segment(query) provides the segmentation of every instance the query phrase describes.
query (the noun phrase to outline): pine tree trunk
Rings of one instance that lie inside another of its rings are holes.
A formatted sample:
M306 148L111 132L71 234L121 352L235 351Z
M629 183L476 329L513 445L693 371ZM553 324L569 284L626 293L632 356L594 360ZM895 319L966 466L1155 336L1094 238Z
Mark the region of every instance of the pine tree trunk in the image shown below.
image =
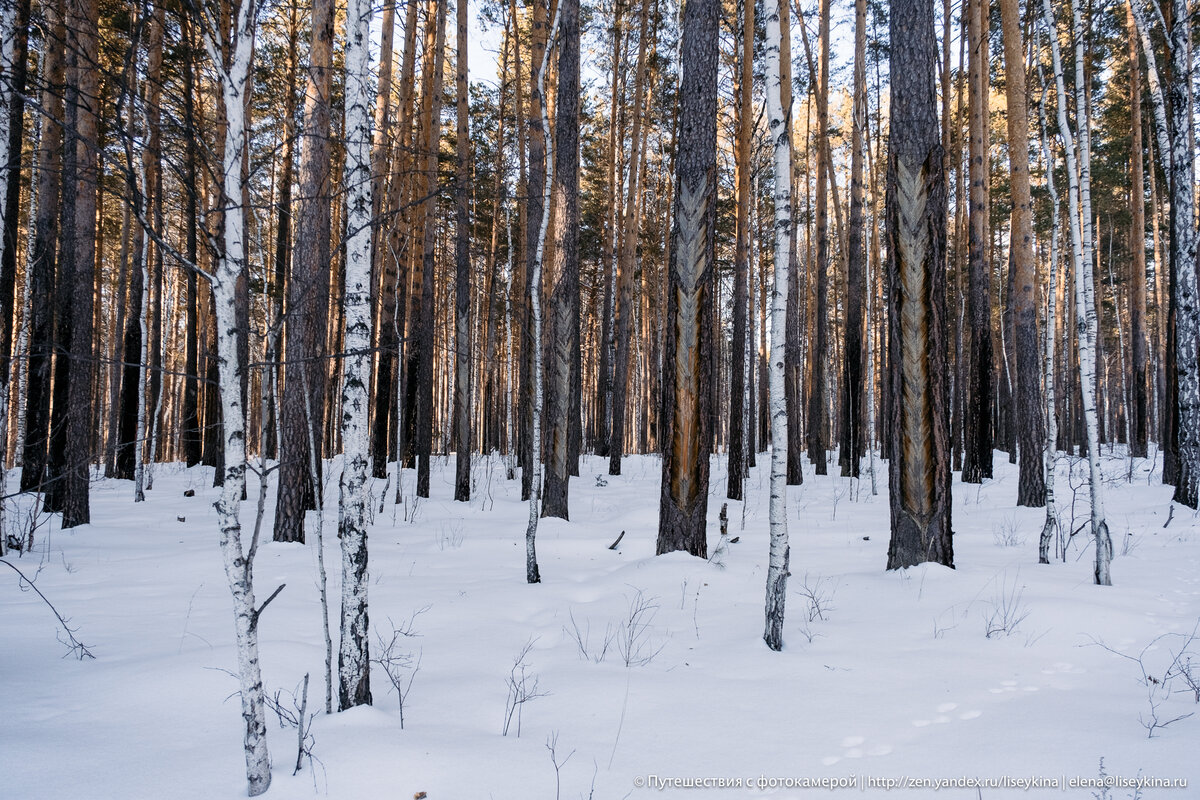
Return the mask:
M467 3L460 2L456 4L457 26L456 42L457 54L456 97L457 115L457 148L455 242L456 281L455 288L455 372L453 405L452 448L456 454L455 500L465 502L470 500L471 424L471 373L470 232L468 171L470 159L469 108L467 93L468 53L467 48Z
M1126 6L1126 26L1128 37L1128 55L1130 74L1131 151L1130 198L1131 216L1129 238L1129 249L1132 256L1128 277L1130 289L1129 296L1131 375L1129 398L1130 456L1144 459L1148 454L1149 424L1149 392L1151 385L1149 373L1146 325L1147 307L1145 194L1141 105L1142 101L1140 61L1137 44L1138 39L1132 11Z
M683 550L700 557L707 557L706 526L709 476L710 419L709 398L709 354L713 346L711 317L714 268L716 169L716 83L720 6L716 0L692 0L685 6L682 31L682 74L674 217L668 290L663 389L663 464L657 554Z
M803 335L804 323L801 294L807 294L802 275L797 234L799 215L794 215L789 233L788 278L786 302L785 351L784 361L787 426L786 485L799 485L803 483L803 450L804 387L803 383L804 365ZM780 9L780 90L783 108L791 112L792 104L790 41L790 14ZM794 185L796 171L803 165L795 164L791 180ZM773 421L770 436L774 436Z
M730 360L730 416L727 497L734 500L742 500L746 467L745 444L748 437L747 377L748 289L750 266L750 235L749 224L751 153L750 147L753 122L753 70L754 0L745 0L742 22L741 67L736 93L739 97L737 123L737 145L735 165L737 197L736 235L732 308L732 340Z
M633 284L641 222L641 207L639 190L641 151L644 144L643 117L649 36L649 0L642 0L639 28L639 47L634 79L633 121L628 160L627 195L624 205L623 231L618 262L615 326L615 351L612 399L612 425L609 437L609 475L621 475L621 458L626 451L626 418L629 392L630 352L633 336L634 299Z
M953 567L951 517L948 398L946 376L945 263L943 257L946 217L942 151L937 119L936 79L937 53L931 0L906 0L892 5L890 23L892 89L886 227L888 239L889 367L891 425L889 487L891 502L891 535L887 568L901 568L929 561Z
M578 0L559 0L559 40L558 83L555 107L555 161L551 196L554 218L554 284L550 301L551 326L550 357L546 395L548 430L546 476L542 509L542 516L569 519L568 485L571 468L570 449L571 430L577 417L571 414L573 387L572 375L580 346L579 205L579 129L580 31Z
M1018 0L999 0L1004 43L1010 168L1013 203L1011 240L1013 301L1015 321L1016 368L1015 372L1016 394L1010 424L1015 424L1019 451L1018 505L1039 507L1045 504L1044 445L1044 405L1040 381L1041 370L1037 324L1038 289L1033 239L1033 208L1030 182L1028 129L1029 117L1025 65L1025 48L1020 25Z
M864 237L865 204L863 178L864 154L864 132L867 120L866 77L866 0L855 0L855 48L851 153L851 187L848 232L846 320L842 383L840 459L842 476L859 477L863 448L863 395L864 391L863 356L863 304L867 297L867 285L865 273L866 251Z
M312 11L312 34L301 143L300 187L295 248L287 282L284 377L280 411L281 439L278 492L273 540L299 543L305 540L305 511L321 506L309 476L309 442L315 442L317 464L320 469L324 438L325 350L331 258L330 96L332 83L333 4L328 0L314 0ZM311 419L304 399L305 387L311 398Z
M435 7L434 54L429 86L431 95L424 101L429 111L426 133L424 175L426 223L424 227L419 271L412 283L412 307L409 337L412 341L415 373L410 373L408 392L415 395L415 415L414 448L417 461L416 495L429 498L432 449L433 422L434 296L434 278L437 226L428 223L437 209L438 177L438 154L444 62L444 46L447 8L444 0L433 0Z
M987 158L989 139L989 48L985 31L988 0L968 0L967 15L968 20L970 136L969 179L968 290L967 313L970 329L963 437L965 446L962 480L968 483L979 483L992 476L993 423L992 414L994 372L991 321L991 292L988 253L990 247L987 222L989 212Z
M829 173L826 168L828 141L829 54L830 46L830 0L821 0L819 11L819 57L816 93L817 119L816 143L817 155L815 213L816 239L815 273L815 340L810 355L811 378L809 388L807 426L807 444L808 458L813 464L817 475L827 474L827 430L828 426L827 377L827 359L829 351L828 317L829 249L828 217Z

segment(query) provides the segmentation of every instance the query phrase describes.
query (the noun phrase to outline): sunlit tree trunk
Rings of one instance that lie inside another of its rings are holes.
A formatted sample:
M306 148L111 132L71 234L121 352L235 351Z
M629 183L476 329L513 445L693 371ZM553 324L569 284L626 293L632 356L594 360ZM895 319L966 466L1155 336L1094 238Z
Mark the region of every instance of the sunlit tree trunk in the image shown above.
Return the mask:
M470 162L469 115L468 89L467 3L460 0L456 7L457 32L456 36L457 64L456 85L457 141L455 240L455 370L453 406L452 447L456 455L455 500L464 502L470 500L471 424L471 342L470 337L471 315L470 288L471 282L469 193L468 178Z
M247 140L244 100L249 81L255 24L254 0L241 0L236 9L232 33L207 25L206 40L210 59L215 68L227 119L220 187L225 209L221 234L224 244L211 281L216 318L220 398L222 409L225 473L216 507L223 561L234 604L241 710L244 727L244 749L249 796L264 794L271 782L269 754L267 750L264 693L258 654L257 624L261 609L256 607L253 586L253 569L257 540L243 547L239 508L246 477L245 436L241 375L248 366L239 360L237 333L237 293L248 290L242 277L245 263L245 209L240 204L244 187L243 156ZM228 68L223 54L227 45L231 53Z
M579 204L579 70L580 30L578 0L559 0L559 36L558 83L555 111L554 179L550 195L554 216L554 284L549 306L551 315L550 360L546 397L549 440L546 444L546 479L542 510L543 516L568 519L568 484L571 471L570 440L576 419L572 418L573 373L580 345Z
M1038 292L1033 236L1033 212L1029 166L1029 116L1025 67L1025 48L1021 29L1018 0L999 0L1004 43L1010 171L1013 202L1011 244L1016 356L1016 395L1011 424L1016 425L1019 454L1017 505L1039 507L1045 503L1043 404L1037 319Z

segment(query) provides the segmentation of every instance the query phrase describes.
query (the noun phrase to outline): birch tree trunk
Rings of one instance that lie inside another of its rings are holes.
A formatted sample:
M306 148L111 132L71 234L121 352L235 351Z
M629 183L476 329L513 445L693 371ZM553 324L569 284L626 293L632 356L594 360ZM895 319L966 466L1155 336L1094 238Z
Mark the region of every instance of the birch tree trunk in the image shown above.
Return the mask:
M531 353L533 386L531 394L533 403L530 441L532 461L531 488L529 500L529 515L526 533L526 579L529 584L541 582L536 555L536 535L541 503L542 484L541 429L543 386L543 370L541 348L537 344ZM531 329L534 343L540 343L542 334L542 320L540 291L546 239L550 222L550 188L553 183L553 144L546 138L545 167L540 232L533 260L529 283L529 306L531 313ZM546 76L549 69L551 53L558 29L563 4L559 3L543 54L537 80L537 93L544 98ZM544 130L549 128L545 104L541 104L541 123Z
M244 418L241 374L247 366L239 360L237 333L237 292L248 290L244 281L239 283L245 264L245 208L240 204L245 180L242 167L246 142L244 94L248 86L256 16L255 0L241 0L236 9L232 34L217 25L211 7L205 6L208 52L217 74L227 119L222 176L224 249L211 278L216 317L220 400L223 413L225 477L216 506L224 566L233 599L248 789L249 796L263 795L271 783L270 761L266 738L264 693L258 655L257 626L261 609L256 607L253 586L253 568L257 541L252 541L248 549L243 547L239 509L245 483L246 464ZM223 52L227 34L231 51L229 67L225 67Z
M372 243L371 120L372 82L370 73L369 30L373 12L370 0L351 0L346 11L346 110L345 114L346 154L344 179L347 190L347 253L345 271L345 353L343 364L341 431L344 451L339 534L342 556L342 587L339 661L339 710L371 703L369 676L368 566L367 536L370 466L370 441L369 392L372 334L371 327Z
M771 293L770 361L768 365L771 427L771 458L769 519L770 533L769 559L766 589L764 640L769 648L777 651L782 649L787 580L790 560L786 507L788 444L788 418L785 394L785 331L792 230L790 109L784 102L784 88L781 73L781 16L786 20L790 12L785 0L768 1L766 25L766 75L768 126L773 148L774 184L774 277Z
M16 18L16 4L11 0L4 0L0 5L0 209L6 208L10 174L14 171L9 133L11 105L20 93L10 85L13 75L13 43ZM7 304L7 315L0 314L0 399L0 494L7 495L6 452L10 365L12 338L12 309L15 286L15 258L12 278L5 274L0 277L0 310ZM0 555L4 555L6 536L3 526L3 503L0 503ZM3 257L9 249L15 249L15 239L10 243L5 236ZM15 171L20 172L19 148Z
M1041 145L1048 193L1051 199L1053 222L1050 226L1050 256L1044 344L1045 416L1046 420L1043 459L1046 518L1039 540L1039 563L1049 564L1049 549L1055 533L1061 531L1055 497L1058 428L1057 417L1055 375L1059 265L1059 237L1060 201L1055 182L1053 166L1048 144L1048 138L1044 101L1038 105L1041 130ZM1043 80L1043 98L1045 94L1045 85ZM1039 63L1038 70L1041 77L1041 67Z
M1172 500L1195 509L1200 499L1200 354L1198 350L1200 331L1200 300L1197 296L1197 235L1195 211L1195 157L1193 141L1193 83L1191 27L1194 20L1187 0L1172 0L1172 24L1169 36L1172 79L1168 89L1169 126L1172 137L1170 155L1171 194L1170 213L1171 268L1175 326L1175 352L1178 473Z
M1067 102L1060 51L1054 19L1049 0L1042 0L1043 19L1050 43L1058 103L1058 124L1066 161L1068 182L1068 214L1074 277L1075 312L1082 407L1087 435L1091 502L1091 525L1095 546L1095 582L1099 585L1111 585L1109 565L1112 557L1112 545L1104 514L1102 482L1103 477L1099 466L1099 441L1095 398L1096 390L1095 326L1096 316L1093 293L1088 292L1088 275L1091 270L1090 260L1086 259L1084 221L1088 215L1076 150L1076 141L1067 119ZM1077 33L1082 33L1079 15L1073 0L1072 7ZM1077 123L1083 129L1090 124L1084 115ZM1080 147L1079 155L1086 158L1086 149Z
M945 357L945 262L943 256L946 219L946 200L936 94L937 46L934 33L932 0L903 0L892 5L890 24L892 88L886 226L888 239L890 436L889 488L891 503L891 535L887 568L902 568L929 561L953 567L948 399Z

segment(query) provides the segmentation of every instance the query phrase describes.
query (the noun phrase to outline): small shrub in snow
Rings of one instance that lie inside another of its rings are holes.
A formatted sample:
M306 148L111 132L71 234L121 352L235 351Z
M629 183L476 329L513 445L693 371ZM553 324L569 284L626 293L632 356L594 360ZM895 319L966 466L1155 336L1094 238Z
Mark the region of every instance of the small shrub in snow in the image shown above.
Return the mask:
M298 774L306 757L312 765L314 757L312 752L315 740L310 731L312 722L316 714L307 712L307 694L310 674L306 673L303 678L302 685L297 687L297 692L286 692L278 689L273 696L265 697L265 703L270 710L276 714L280 727L297 729L297 755L293 775Z
M1008 517L993 526L993 539L997 547L1013 548L1023 546L1026 538L1020 534L1015 517Z
M626 667L648 665L665 648L665 643L655 638L652 624L659 607L657 597L647 597L641 589L637 589L630 599L626 616L618 625L617 638L618 650Z
M984 613L986 639L1011 636L1030 613L1029 606L1022 601L1023 587L1019 586L1019 571L1011 583L1002 580L1000 587L988 605Z
M1189 634L1167 633L1154 638L1135 656L1120 652L1099 641L1092 641L1097 646L1137 665L1140 675L1138 682L1145 688L1147 708L1139 717L1139 721L1147 731L1148 738L1153 738L1159 730L1192 716L1194 712L1176 714L1174 710L1168 710L1168 704L1176 694L1189 694L1196 703L1200 703L1200 670L1193 666L1193 659L1200 658L1200 620ZM1171 642L1177 643L1173 648Z
M615 640L616 634L611 624L606 624L603 636L598 642L592 642L590 619L585 620L582 629L574 616L573 611L569 611L570 627L564 626L564 632L568 638L575 642L581 658L592 661L598 664L603 662Z
M539 677L529 672L528 656L536 640L531 638L525 644L515 658L506 681L508 691L507 696L502 735L507 736L515 719L516 724L515 735L520 737L523 705L538 698L547 696L549 692L539 691Z

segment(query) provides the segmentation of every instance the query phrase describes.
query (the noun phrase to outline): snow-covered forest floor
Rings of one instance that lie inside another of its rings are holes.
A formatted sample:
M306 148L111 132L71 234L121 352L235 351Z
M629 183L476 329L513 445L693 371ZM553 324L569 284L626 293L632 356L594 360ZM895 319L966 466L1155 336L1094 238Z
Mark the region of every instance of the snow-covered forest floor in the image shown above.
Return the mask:
M1200 521L1179 509L1166 529L1170 491L1144 461L1126 483L1127 459L1105 458L1107 505L1116 554L1111 589L1092 585L1092 548L1084 532L1070 542L1065 563L1035 563L1044 510L1015 508L1016 470L997 452L996 479L977 487L954 484L955 570L930 565L892 573L884 571L889 536L886 474L872 497L869 482L811 475L788 495L791 564L784 652L770 652L761 641L767 540L767 458L750 473L747 504L729 502L729 540L718 535L725 483L724 460L713 460L708 562L681 554L654 556L661 462L655 457L627 457L622 477L609 477L601 459L588 457L570 487L572 521L543 520L538 533L542 584L524 583L525 506L499 460L477 462L473 502L452 503L453 461L436 461L431 500L414 501L408 471L403 505L385 502L370 531L370 615L373 628L392 646L393 671L407 693L403 711L385 669L372 665L373 707L314 719L311 760L293 777L297 732L268 715L274 777L267 798L394 799L426 793L429 799L689 797L932 796L932 788L885 791L879 780L1066 780L1108 776L1187 780L1188 788L1040 788L945 788L936 795L952 798L1053 797L1183 798L1200 796L1200 714L1148 733L1147 726L1200 710L1185 677L1187 654L1170 665L1200 621ZM0 796L7 798L237 798L245 793L231 603L218 549L211 469L160 465L147 503L134 505L129 481L94 482L91 525L64 532L43 517L33 554L8 556L56 606L96 659L65 658L51 611L0 564ZM255 587L259 602L284 583L259 625L264 681L286 708L307 671L309 710L323 711L323 648L315 546L265 542L258 553ZM1058 476L1064 521L1078 528L1087 520L1086 464L1063 459ZM339 594L336 483L327 486L326 550L335 637ZM759 780L832 779L854 784L841 790L746 788ZM742 780L742 789L659 789L674 778ZM242 521L253 526L257 483L252 477ZM1199 638L1189 644L1192 677L1200 678ZM9 503L8 525L29 524L30 515ZM502 733L514 691L525 696ZM263 536L269 540L273 486Z

